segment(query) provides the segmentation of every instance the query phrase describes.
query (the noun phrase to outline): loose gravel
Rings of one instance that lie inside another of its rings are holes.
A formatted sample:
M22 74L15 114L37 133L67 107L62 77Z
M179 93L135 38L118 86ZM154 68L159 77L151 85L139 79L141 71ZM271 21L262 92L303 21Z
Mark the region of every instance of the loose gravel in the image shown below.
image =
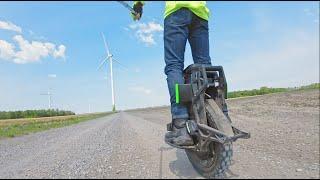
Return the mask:
M137 178L203 178L194 171L183 150L172 148L164 143L163 138L166 129L166 125L170 120L170 112L168 107L152 108L122 112L93 120L65 127L13 138L0 140L0 178ZM234 155L231 167L227 174L228 178L319 178L319 90L309 90L296 92L273 94L262 96L228 100L231 119L236 127L250 132L252 136L249 140L240 140L234 143Z

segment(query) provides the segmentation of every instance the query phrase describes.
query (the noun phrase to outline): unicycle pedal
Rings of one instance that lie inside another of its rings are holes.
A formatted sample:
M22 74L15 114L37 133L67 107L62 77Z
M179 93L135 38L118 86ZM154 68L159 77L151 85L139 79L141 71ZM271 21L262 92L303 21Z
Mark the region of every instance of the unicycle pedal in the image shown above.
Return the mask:
M199 129L195 121L191 120L188 120L186 123L187 132L191 135L190 136L194 137L198 135L199 131Z

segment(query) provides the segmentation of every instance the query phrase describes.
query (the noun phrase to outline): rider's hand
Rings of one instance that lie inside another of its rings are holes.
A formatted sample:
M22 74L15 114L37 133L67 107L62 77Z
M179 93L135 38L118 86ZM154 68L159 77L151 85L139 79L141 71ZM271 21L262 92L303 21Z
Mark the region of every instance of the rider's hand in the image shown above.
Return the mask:
M138 15L134 15L132 12L132 16L134 20L140 20L141 17L143 12L143 7L142 9L143 5L141 2L138 2L134 4L133 9L137 14Z

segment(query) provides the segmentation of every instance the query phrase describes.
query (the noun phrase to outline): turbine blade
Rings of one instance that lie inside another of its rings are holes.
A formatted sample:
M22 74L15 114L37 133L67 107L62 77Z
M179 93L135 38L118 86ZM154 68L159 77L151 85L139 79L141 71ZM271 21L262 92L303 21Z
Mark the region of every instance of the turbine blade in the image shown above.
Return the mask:
M120 65L125 69L128 71L129 71L129 68L128 68L124 65L114 58L112 58L113 60L114 61L118 63Z
M111 56L109 49L106 42L105 37L103 33L101 33L103 38L104 43L106 51L107 51L107 56Z
M100 64L98 68L98 70L102 68L102 66L106 63L107 59L104 59Z

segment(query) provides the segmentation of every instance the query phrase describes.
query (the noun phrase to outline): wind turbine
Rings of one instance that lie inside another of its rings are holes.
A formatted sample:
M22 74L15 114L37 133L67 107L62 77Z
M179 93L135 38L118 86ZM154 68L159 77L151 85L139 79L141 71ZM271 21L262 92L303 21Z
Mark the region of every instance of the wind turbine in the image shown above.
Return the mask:
M53 95L50 91L51 87L50 89L50 80L49 81L49 85L48 92L46 93L42 93L39 95L47 95L48 97L48 106L50 110L52 106L51 101L52 103L52 95ZM58 77L57 76L56 74L48 74L48 78L50 79Z
M47 93L43 93L39 95L47 95L48 97L48 106L50 110L51 108L51 96L53 95L50 91L49 89Z
M106 50L107 56L101 63L98 69L100 69L107 61L108 59L110 63L110 76L111 84L112 100L112 111L116 111L115 102L114 86L113 73L113 61L115 61L119 63L120 64L117 60L114 59L112 54L110 52L106 42L105 37L103 33L101 33L103 38L104 44Z

